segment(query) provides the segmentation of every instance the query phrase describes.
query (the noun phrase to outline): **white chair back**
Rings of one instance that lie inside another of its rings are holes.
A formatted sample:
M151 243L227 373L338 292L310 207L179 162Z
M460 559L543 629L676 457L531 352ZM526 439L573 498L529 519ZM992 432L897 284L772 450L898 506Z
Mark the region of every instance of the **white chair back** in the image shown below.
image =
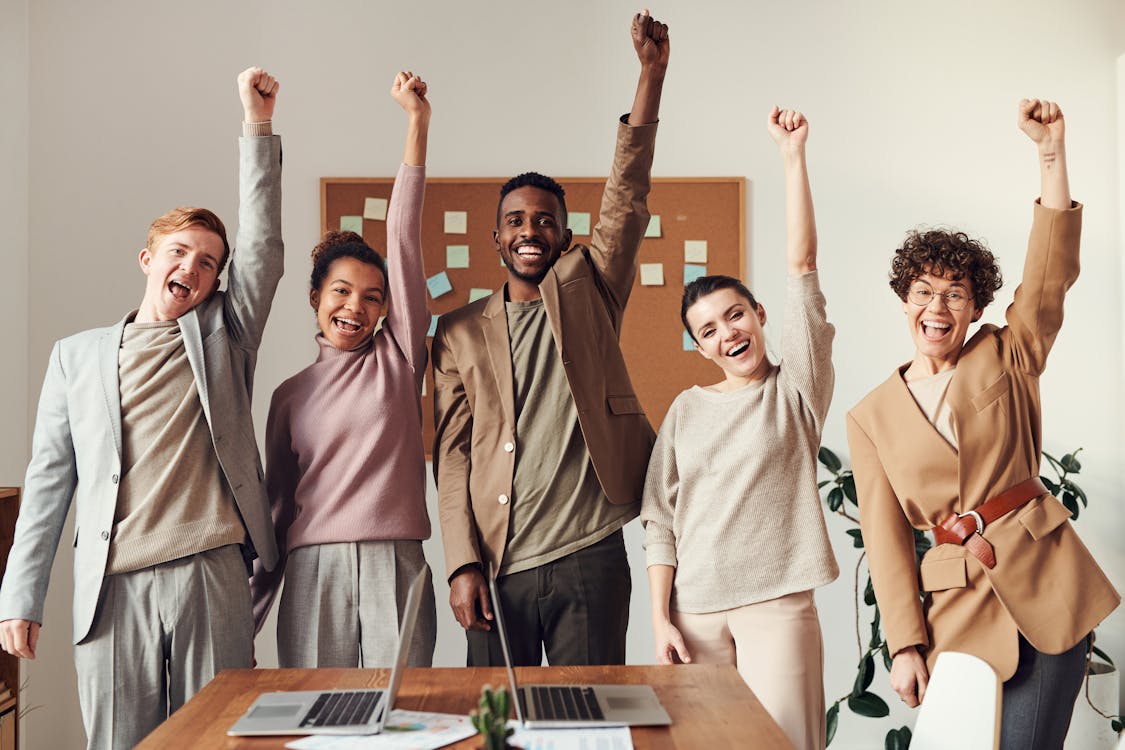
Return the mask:
M944 652L939 655L929 681L913 732L910 750L996 750L999 739L1001 704L1000 684L995 672L989 664L977 657L968 654L953 652Z

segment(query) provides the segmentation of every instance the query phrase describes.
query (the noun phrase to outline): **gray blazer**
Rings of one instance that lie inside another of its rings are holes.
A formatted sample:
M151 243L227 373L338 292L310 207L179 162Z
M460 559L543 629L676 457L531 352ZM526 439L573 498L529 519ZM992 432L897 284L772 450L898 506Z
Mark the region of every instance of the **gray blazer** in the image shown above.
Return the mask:
M33 439L32 458L26 474L14 541L0 589L0 620L19 619L41 622L51 568L71 501L76 507L74 575L74 643L82 641L90 630L101 589L113 527L122 463L122 445L118 357L124 326L135 317L135 311L114 326L85 331L57 342L53 348L41 393ZM255 550L268 570L277 563L277 551L250 409L257 349L283 267L281 228L281 144L278 136L240 138L240 196L239 229L229 265L227 291L218 293L179 319L187 354L219 461Z

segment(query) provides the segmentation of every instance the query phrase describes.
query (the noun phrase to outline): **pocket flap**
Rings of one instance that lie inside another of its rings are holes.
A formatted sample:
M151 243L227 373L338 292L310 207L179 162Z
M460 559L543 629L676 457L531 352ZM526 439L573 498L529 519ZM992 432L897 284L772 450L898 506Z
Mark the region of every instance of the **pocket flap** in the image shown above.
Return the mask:
M1050 534L1070 518L1071 514L1062 503L1053 496L1046 495L1040 503L1021 514L1018 519L1034 540L1039 540Z
M966 563L963 557L932 560L923 560L920 569L921 579L923 590L927 592L966 587L967 581Z
M979 393L972 397L970 400L975 410L979 412L983 410L1008 392L1009 388L1008 376L1005 372L994 382Z
M638 399L634 396L607 396L607 402L610 412L616 415L629 414L643 414L644 412Z

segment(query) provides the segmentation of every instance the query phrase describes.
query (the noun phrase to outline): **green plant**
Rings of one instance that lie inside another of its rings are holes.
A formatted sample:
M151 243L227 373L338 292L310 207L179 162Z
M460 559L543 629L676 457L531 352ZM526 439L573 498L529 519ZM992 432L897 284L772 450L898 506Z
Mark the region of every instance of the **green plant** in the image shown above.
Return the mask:
M478 708L470 713L470 720L484 740L484 750L503 750L509 747L507 740L515 731L507 726L511 701L507 690L503 688L493 691L490 685L485 685L482 690Z
M826 745L830 744L838 726L840 705L845 702L852 712L866 717L881 718L889 715L889 708L885 700L869 690L875 674L875 654L879 655L883 667L889 672L892 660L881 626L881 620L870 577L866 576L862 597L864 605L871 608L870 636L865 649L861 633L860 578L866 553L861 552L854 569L855 626L858 658L857 674L851 691L831 704L826 713ZM858 509L858 501L853 474L830 449L821 446L817 459L833 477L817 484L821 490L828 488L825 500L829 510L850 522L855 527L847 530L855 548L865 549L858 518L847 511L848 502ZM1042 454L1055 475L1054 479L1041 477L1045 485L1071 512L1073 520L1077 518L1081 509L1087 506L1087 495L1070 477L1080 472L1081 465L1077 458L1080 448L1057 459L1046 453ZM885 750L906 750L910 745L911 733L906 726L886 732ZM925 532L914 529L915 552L918 563L933 544ZM1116 733L1122 730L1122 717L1105 713L1090 703L1095 711L1110 721ZM1105 652L1095 646L1092 652L1112 667L1113 662Z

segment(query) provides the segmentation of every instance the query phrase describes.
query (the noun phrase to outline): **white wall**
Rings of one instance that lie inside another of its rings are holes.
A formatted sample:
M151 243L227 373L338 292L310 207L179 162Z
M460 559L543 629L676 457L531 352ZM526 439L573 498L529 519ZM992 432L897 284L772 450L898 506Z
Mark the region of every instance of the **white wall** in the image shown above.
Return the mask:
M530 168L559 175L604 175L612 152L613 118L630 106L637 68L626 32L633 7L620 2L388 3L337 0L314 4L200 0L187 9L131 0L97 3L41 0L4 5L2 49L4 106L20 120L20 92L30 87L30 131L4 121L5 158L0 187L7 274L3 350L29 354L26 371L0 383L4 415L25 429L52 340L88 326L112 323L139 302L143 283L134 261L150 219L175 204L208 205L235 225L238 106L233 77L248 64L263 64L283 81L275 126L285 139L285 230L289 273L282 282L259 360L255 416L261 432L271 389L313 358L313 320L304 301L308 251L318 236L320 175L392 175L401 155L402 115L385 94L393 71L410 65L431 80L435 112L429 162L432 176L507 175ZM749 176L750 283L768 307L780 310L783 272L782 173L762 123L772 103L802 107L813 122L809 158L820 232L822 280L836 327L837 391L824 442L844 454L843 412L911 353L896 300L885 287L887 259L904 230L920 223L952 223L989 240L1010 280L986 319L998 321L1019 276L1037 179L1034 149L1015 128L1015 103L1020 96L1055 97L1066 108L1073 194L1087 205L1082 275L1068 302L1067 323L1043 382L1046 448L1058 452L1085 445L1083 483L1093 500L1078 528L1120 587L1125 583L1120 540L1125 523L1114 501L1125 495L1122 387L1125 359L1119 203L1116 59L1123 50L1122 13L1112 0L1086 0L1062 10L1045 0L1030 0L1018 6L955 0L940 4L816 1L787 5L702 0L653 10L672 25L673 61L665 92L655 174ZM29 703L46 706L26 718L27 747L72 747L82 743L70 643L70 548L64 544L56 562L38 661L29 665ZM826 692L834 698L850 690L855 659L850 574L855 559L838 523L831 523L845 577L818 593L828 653ZM629 660L652 660L639 529L631 525L627 535L636 580ZM891 725L845 714L834 747L871 747ZM437 664L463 664L463 640L443 608ZM2 482L19 482L27 439L2 446ZM1125 660L1122 614L1100 628L1100 644ZM21 209L21 144L30 158L25 209ZM274 651L265 636L258 641L261 664L274 664ZM432 567L443 570L437 539L426 546ZM30 47L19 46L20 23L29 12ZM897 725L913 719L896 706ZM889 699L885 674L875 684Z

